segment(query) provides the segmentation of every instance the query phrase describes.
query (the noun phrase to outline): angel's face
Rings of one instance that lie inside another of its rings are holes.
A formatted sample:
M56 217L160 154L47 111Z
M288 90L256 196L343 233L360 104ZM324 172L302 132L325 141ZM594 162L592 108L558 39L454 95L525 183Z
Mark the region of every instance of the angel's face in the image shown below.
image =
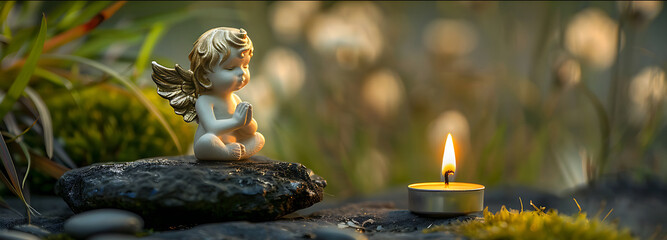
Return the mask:
M206 77L212 82L212 90L217 94L225 95L243 88L250 81L249 64L251 57L247 52L245 54L241 55L238 49L232 48L232 51L227 59L214 69L213 72L207 74Z

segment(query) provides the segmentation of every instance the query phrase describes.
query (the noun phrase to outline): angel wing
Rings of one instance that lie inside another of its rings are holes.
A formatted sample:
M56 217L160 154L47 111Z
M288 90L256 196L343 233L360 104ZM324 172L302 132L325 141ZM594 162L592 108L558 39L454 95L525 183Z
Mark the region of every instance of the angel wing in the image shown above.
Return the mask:
M197 114L195 108L195 103L198 96L197 96L195 84L193 80L193 71L182 69L177 63L174 69L165 67L153 61L152 66L153 71L152 78L157 86L157 93L162 97L168 100L170 104L174 109L176 114L182 115L185 122L191 122L197 119Z

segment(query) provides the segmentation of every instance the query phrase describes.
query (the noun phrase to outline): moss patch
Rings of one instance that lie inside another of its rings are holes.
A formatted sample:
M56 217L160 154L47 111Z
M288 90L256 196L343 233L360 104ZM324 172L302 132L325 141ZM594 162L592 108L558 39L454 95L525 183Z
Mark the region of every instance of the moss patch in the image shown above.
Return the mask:
M462 222L448 226L439 226L425 230L424 233L428 233L438 231L450 231L474 239L634 239L627 229L619 230L618 226L614 224L610 224L597 219L588 219L585 213L581 213L571 216L557 213L557 210L551 210L544 212L542 208L538 208L534 211L523 211L508 209L504 206L496 213L489 212L487 207L483 212L484 220L477 220Z

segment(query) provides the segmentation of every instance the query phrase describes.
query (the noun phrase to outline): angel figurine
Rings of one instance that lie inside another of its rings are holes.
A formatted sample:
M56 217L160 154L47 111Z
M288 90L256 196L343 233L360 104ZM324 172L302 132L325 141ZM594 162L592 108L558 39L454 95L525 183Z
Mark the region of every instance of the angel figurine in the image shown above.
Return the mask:
M189 59L191 63L190 70L186 70L176 64L174 69L164 67L153 61L152 66L153 71L152 78L157 86L157 92L161 97L168 99L176 114L183 116L185 122L195 121L199 124L194 139L194 153L196 158L200 160L237 160L249 158L261 150L265 142L264 136L257 131L257 123L253 117L252 105L247 102L243 102L234 92L243 88L250 81L249 63L253 54L253 45L245 30L233 28L221 27L209 30L201 35L194 44L193 48L189 55Z

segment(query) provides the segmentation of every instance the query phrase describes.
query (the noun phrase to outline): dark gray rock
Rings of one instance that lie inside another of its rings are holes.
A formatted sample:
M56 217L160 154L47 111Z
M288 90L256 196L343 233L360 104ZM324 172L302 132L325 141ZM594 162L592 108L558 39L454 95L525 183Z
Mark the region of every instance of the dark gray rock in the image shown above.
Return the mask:
M8 230L4 229L6 230L0 230L0 239L5 240L39 240L40 238L34 235L28 233L17 231L12 230Z
M192 156L177 156L146 159L125 163L113 163L97 164L69 171L60 178L56 186L56 191L75 212L104 208L117 208L134 212L142 216L150 227L167 227L220 221L241 220L258 221L271 220L321 201L323 189L326 185L326 181L301 164L275 161L261 156L255 156L247 160L230 162L210 161L198 161Z
M21 225L12 226L9 230L13 230L27 233L40 237L45 237L51 234L51 232L38 226L30 224L23 224Z
M112 233L133 234L139 232L143 228L144 222L139 216L131 212L115 209L98 209L75 215L66 221L64 225L64 232L76 238L82 239L99 234Z

